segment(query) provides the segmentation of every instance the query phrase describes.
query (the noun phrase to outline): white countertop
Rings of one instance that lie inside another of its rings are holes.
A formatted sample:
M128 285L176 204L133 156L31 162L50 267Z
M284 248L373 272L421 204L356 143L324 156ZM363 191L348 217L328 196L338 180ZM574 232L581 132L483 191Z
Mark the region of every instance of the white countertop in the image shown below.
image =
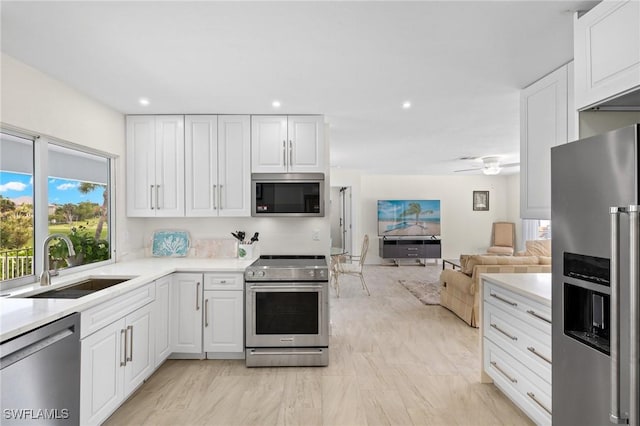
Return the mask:
M485 273L481 275L481 279L486 280L506 288L538 302L546 306L551 306L551 273Z
M11 293L11 297L0 298L0 341L4 341L28 331L75 312L80 312L124 293L128 292L157 279L175 272L243 272L255 260L191 258L148 258L138 260L116 263L61 277L53 277L51 286L43 287L35 284L5 291L1 293ZM136 276L136 278L77 299L36 299L20 298L20 296L26 296L63 287L84 278L101 276Z

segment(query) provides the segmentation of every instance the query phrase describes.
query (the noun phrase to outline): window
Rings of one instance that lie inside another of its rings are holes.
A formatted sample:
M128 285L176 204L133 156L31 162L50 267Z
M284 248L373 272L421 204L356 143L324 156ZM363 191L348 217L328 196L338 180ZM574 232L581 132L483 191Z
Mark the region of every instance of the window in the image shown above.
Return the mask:
M34 238L34 187L33 183L34 157L34 140L3 133L0 136L0 280L14 279L33 274Z
M523 237L521 242L522 248L523 251L525 242L529 240L546 239L551 239L551 220L542 220L522 219L522 233Z
M31 138L3 131L0 135L0 214L0 288L8 288L34 281L43 265L42 243L48 234L60 233L68 236L74 245L76 255L70 257L65 243L54 238L49 245L48 255L51 269L63 270L88 264L110 260L113 250L111 242L112 238L110 177L112 159L105 155L87 152L43 138Z
M69 258L67 244L58 240L51 244L50 252L51 264L58 268L64 268L102 261L110 258L108 211L109 207L108 187L109 175L109 159L56 145L48 144L48 172L47 182L48 204L47 209L49 234L56 233L66 234L72 240L76 254Z

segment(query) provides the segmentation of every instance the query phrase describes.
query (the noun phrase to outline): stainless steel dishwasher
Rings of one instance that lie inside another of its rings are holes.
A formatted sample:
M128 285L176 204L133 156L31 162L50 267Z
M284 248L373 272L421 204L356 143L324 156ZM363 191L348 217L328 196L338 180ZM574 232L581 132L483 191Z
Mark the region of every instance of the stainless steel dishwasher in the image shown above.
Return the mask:
M0 421L1 425L79 425L80 369L80 314L75 313L4 342L0 346L0 398L1 416Z

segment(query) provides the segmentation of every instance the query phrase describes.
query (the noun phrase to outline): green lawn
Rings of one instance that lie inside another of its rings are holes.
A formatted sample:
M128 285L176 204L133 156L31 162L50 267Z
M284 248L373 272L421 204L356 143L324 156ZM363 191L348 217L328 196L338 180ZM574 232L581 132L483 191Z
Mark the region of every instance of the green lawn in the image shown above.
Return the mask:
M99 220L98 218L74 222L70 224L66 223L62 224L49 224L48 231L49 229L49 234L56 233L69 234L72 227L84 226L90 233L92 235L94 234ZM107 239L108 235L108 228L106 223L105 223L102 230L100 238L103 239Z

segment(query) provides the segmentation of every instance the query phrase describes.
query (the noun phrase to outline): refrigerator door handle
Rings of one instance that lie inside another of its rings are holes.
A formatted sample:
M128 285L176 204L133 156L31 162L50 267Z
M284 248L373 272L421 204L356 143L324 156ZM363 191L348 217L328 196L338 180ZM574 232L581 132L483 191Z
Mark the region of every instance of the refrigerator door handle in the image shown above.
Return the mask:
M639 271L640 231L639 210L640 206L636 205L628 206L629 218L630 248L629 253L630 292L629 296L630 302L630 388L629 395L630 399L629 416L629 425L636 425L640 424L639 402L640 390L639 376L640 362L640 346L638 330L640 319L640 280Z
M610 207L610 222L611 232L610 236L611 242L610 279L610 368L610 386L611 390L610 395L610 422L616 424L623 424L628 422L621 414L620 405L620 374L619 370L620 358L620 341L619 322L620 318L619 301L619 270L620 242L619 238L620 228L620 215L626 212L625 207Z

